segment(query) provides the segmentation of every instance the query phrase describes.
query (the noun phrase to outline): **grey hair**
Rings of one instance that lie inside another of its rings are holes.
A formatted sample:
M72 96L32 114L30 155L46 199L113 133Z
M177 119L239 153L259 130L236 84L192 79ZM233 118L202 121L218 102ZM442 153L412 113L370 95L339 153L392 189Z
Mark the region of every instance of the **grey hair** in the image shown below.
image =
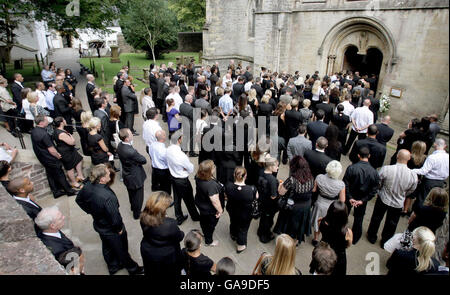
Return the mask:
M329 176L330 178L334 179L338 179L340 175L342 172L342 166L340 162L335 160L332 161L327 164L326 168L326 172Z
M42 230L47 230L53 222L54 221L59 210L57 206L53 206L51 207L43 208L34 220L37 226Z
M435 144L436 146L441 148L445 148L446 144L445 140L441 138L439 138L435 140Z

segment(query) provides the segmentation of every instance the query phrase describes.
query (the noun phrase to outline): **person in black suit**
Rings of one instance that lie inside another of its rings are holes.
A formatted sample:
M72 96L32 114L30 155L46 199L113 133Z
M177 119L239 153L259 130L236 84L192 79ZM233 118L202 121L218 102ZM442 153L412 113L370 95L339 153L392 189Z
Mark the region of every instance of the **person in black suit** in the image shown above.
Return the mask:
M33 184L28 177L19 177L10 181L8 185L7 190L12 193L13 196L19 205L20 204L30 218L34 220L39 213L42 209L35 201L33 196L31 194L34 188Z
M296 137L298 134L298 129L299 127L302 123L304 118L303 117L302 113L298 111L298 109L299 101L296 99L292 99L291 104L291 109L285 111L285 124L288 130L288 140L291 138Z
M188 94L185 97L184 101L179 107L179 111L181 116L188 119L189 125L189 155L190 157L194 157L198 156L198 154L194 152L194 124L193 117L194 109L191 104L192 104L193 100L192 95ZM183 121L186 119L182 119L182 128L187 128L187 126L183 126Z
M245 77L241 76L238 78L238 82L233 85L232 90L232 96L233 101L235 104L237 103L239 98L241 95L241 94L245 93L244 84Z
M38 226L40 230L37 235L47 248L51 251L55 258L57 260L66 268L73 259L73 258L78 259L73 263L75 263L71 270L72 274L83 274L84 260L84 256L80 248L75 246L73 242L68 238L64 234L61 230L64 225L65 216L61 213L57 207L54 206L42 209L34 220L36 225Z
M316 144L316 150L306 150L304 156L310 167L311 172L315 178L318 174L326 174L326 165L333 160L325 154L325 150L328 145L328 140L322 136L317 139Z
M109 170L105 164L100 164L95 166L91 169L90 178L91 184L84 187L79 193L86 196L85 188L89 193L88 210L92 216L94 229L99 233L102 243L102 252L110 274L114 274L121 269L125 267L131 275L141 274L145 273L143 267L138 265L131 257L128 251L128 242L126 229L119 211L119 203L117 197L108 185L111 180Z
M172 201L172 197L164 191L158 191L152 193L146 203L140 219L140 223L143 233L140 249L146 275L166 276L171 277L180 275L181 269L181 252L180 243L184 237L184 232L180 230L175 219L166 217L166 212Z
M317 110L323 110L325 114L324 121L324 123L329 124L333 116L333 105L329 104L329 99L327 95L324 95L322 99L322 103L317 104L316 107Z
M36 127L31 131L31 139L35 155L45 168L49 185L55 198L57 198L65 194L69 196L75 195L76 191L71 188L62 169L61 156L57 151L51 138L45 129L48 125L48 120L46 116L42 115L35 116Z
M121 90L121 95L123 100L123 104L124 106L123 110L125 114L125 126L131 130L133 134L137 134L136 133L133 127L134 125L134 117L135 107L137 103L137 96L132 91L129 87L131 85L131 81L127 79L124 84Z
M95 109L94 98L93 92L96 87L95 83L95 77L91 74L87 74L86 77L88 81L86 87L86 89L87 99L92 113L94 113Z
M65 91L65 87L57 85L56 88L57 93L54 97L53 99L55 115L57 117L63 117L68 125L64 129L71 134L73 134L72 119L72 115L73 111L69 104L63 95Z
M353 164L359 162L358 153L361 147L365 146L369 148L370 154L369 162L374 169L380 168L383 165L386 154L386 147L380 143L376 140L376 136L378 131L376 126L377 125L373 124L368 127L368 137L364 139L358 140L354 144L349 157Z
M14 82L10 84L11 91L13 96L13 101L16 103L18 112L20 112L22 109L22 97L21 92L24 87L22 84L22 83L24 80L23 76L19 73L15 73L14 76Z
M372 112L374 115L374 122L375 124L378 119L378 112L380 108L380 100L377 98L376 98L373 90L370 90L369 93L368 98L370 99L371 103L371 104L369 107L369 108Z
M234 182L234 171L236 167L242 163L242 159L240 157L239 153L236 148L236 147L233 143L232 135L228 136L224 136L222 143L222 151L215 151L215 155L217 170L217 180L225 185L229 182ZM227 140L229 143L227 146Z
M146 174L142 166L146 164L146 158L137 152L132 146L133 136L129 128L124 128L119 131L119 137L121 141L118 146L117 152L122 165L123 173L123 179L128 192L134 219L139 219L143 202L144 194L144 182L146 178Z
M109 129L109 124L110 126L109 119L109 114L106 110L107 103L105 99L99 97L94 99L94 102L97 108L94 113L94 117L96 117L100 119L101 123L101 129L99 133L104 139L105 143L108 147L108 149L112 150L110 147L110 141L111 141Z
M325 114L323 110L317 110L315 115L316 119L316 121L311 122L307 124L307 131L310 141L311 139L313 149L315 149L317 139L322 136L325 136L326 130L328 128L328 124L327 124L323 122Z
M261 85L261 78L259 77L258 76L255 80L255 84L253 84L251 88L255 89L256 90L258 102L260 102L261 99L264 94L264 90L262 86Z
M156 69L152 69L149 76L149 84L152 91L152 96L153 98L157 98L158 90L158 74Z
M381 123L376 124L378 131L376 138L378 142L385 146L390 141L394 134L394 130L390 127L389 126L391 117L387 115L387 116L381 118Z

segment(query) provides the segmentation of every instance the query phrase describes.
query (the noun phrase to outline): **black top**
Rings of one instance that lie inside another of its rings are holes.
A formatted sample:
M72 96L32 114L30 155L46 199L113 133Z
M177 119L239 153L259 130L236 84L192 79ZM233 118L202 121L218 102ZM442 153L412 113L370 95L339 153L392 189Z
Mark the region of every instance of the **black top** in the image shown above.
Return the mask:
M285 122L281 118L281 116L278 116L278 136L284 138L286 140L288 140L290 137L289 130L287 130Z
M107 184L94 184L89 187L90 194L91 193L88 207L93 218L94 229L98 232L107 234L114 233L119 233L124 227L123 221L119 211L119 203L117 197Z
M332 158L331 158L323 152L321 152L314 150L306 150L304 154L304 159L308 162L311 172L315 178L318 174L326 174L326 167L328 163L332 161Z
M45 166L60 167L61 163L53 156L49 153L48 148L50 147L54 147L54 145L49 134L47 133L46 129L36 126L31 132L31 139L33 147L34 152L36 156L41 163L41 164Z
M38 236L44 244L52 253L57 260L59 260L61 254L74 248L75 247L72 241L68 238L60 231L59 233L61 234L61 238L46 235L42 232L38 232Z
M353 199L357 200L361 200L365 202L371 199L376 194L379 183L380 182L378 173L369 163L364 161L359 162L351 165L347 168L343 180L346 186L346 200Z
M273 205L274 200L271 199L271 197L276 196L278 196L278 189L279 183L277 179L271 174L266 174L268 173L263 172L261 176L259 177L258 182L258 189L259 197L261 201L262 204L265 204L269 206Z
M415 163L413 158L412 158L408 161L407 166L410 169L418 169L422 168L423 165L425 161L424 161L421 163L417 165ZM419 174L418 176L420 176Z
M381 144L386 145L390 140L394 134L394 130L390 127L387 125L383 123L380 123L376 124L378 132L376 138Z
M329 124L333 116L333 106L327 103L320 103L316 105L316 109L318 110L320 109L324 111L325 112L324 123Z
M33 205L25 201L20 200L16 200L18 204L20 204L23 208L29 217L33 220L34 220L42 209L38 204L30 200L30 201L36 205L36 206Z
M152 246L157 247L161 247L172 246L174 247L179 246L180 241L182 241L184 237L184 232L180 230L175 219L166 217L161 225L152 227L144 225L141 222L141 227L143 231L143 242L147 243Z
M446 212L438 208L431 206L419 205L413 210L416 216L412 222L408 225L408 230L412 232L416 227L424 226L428 228L435 233L437 229L442 225L444 220L446 216Z
M419 273L415 270L418 265L417 257L420 255L416 249L404 250L396 249L388 260L386 265L389 270L387 275L397 275L406 276L422 274L428 274L437 272L439 267L439 262L434 258L432 258L432 262L429 270Z
M322 241L324 241L328 243L333 250L337 253L342 253L346 250L348 243L345 237L345 232L343 232L341 228L338 228L334 227L328 223L326 218L324 218L321 222L319 228L319 229L322 234Z
M261 103L259 106L258 111L258 115L260 116L264 116L268 117L271 116L272 112L274 109L272 105L268 103Z
M247 218L245 217L251 218L252 206L252 202L255 197L256 193L256 188L253 186L245 185L243 186L232 183L228 183L225 188L225 192L228 200L226 209L235 216L242 218Z
M303 122L303 118L302 113L296 110L286 110L285 115L285 122L287 129L288 127L288 131L287 133L289 137L290 138L294 137L298 135L298 129L299 125Z
M206 181L195 178L196 182L196 186L195 203L199 210L200 214L207 215L216 214L217 210L213 205L210 199L212 196L220 193L221 185L214 180L210 180Z
M126 187L134 190L143 187L146 176L145 170L143 169L143 165L147 164L146 158L142 155L131 145L120 142L117 149L117 153L119 157L122 167L122 171L123 181Z
M191 257L188 253L186 248L183 248L182 251L183 267L186 272L187 275L192 276L210 276L211 274L210 272L212 267L214 264L213 260L212 260L208 257L202 254L201 254L197 257Z
M397 147L397 150L404 149L411 151L411 149L412 145L415 141L422 140L422 137L419 129L417 128L412 128L404 131L405 135L403 142L399 143Z
M386 154L386 147L380 143L374 138L368 138L370 137L364 139L358 140L354 144L349 156L349 159L354 163L359 162L358 153L360 148L365 147L369 148L370 152L369 162L372 166L372 167L376 169L382 167L383 165Z
M89 134L88 133L87 142L88 148L91 154L93 164L95 165L108 162L108 157L107 153L103 151L98 142L104 138L98 133L93 135Z
M82 109L81 109L77 111L73 111L73 117L75 121L76 126L79 127L81 126L81 113L85 111Z
M55 129L54 130L53 138L57 146L56 146L58 151L62 156L71 154L74 150L75 152L75 147L72 145L67 144L66 142L60 139L59 138L60 134L64 133L67 134L69 133L65 130Z
M334 114L332 120L331 118L331 122L341 130L347 130L346 128L350 122L350 117L342 113L340 114Z
M325 136L326 130L329 126L327 124L321 121L315 121L307 124L307 132L310 139L312 143L312 149L315 149L315 145L318 138L322 136Z
M329 144L325 150L326 155L330 157L331 159L335 160L340 161L343 148L341 142L338 141L332 145L329 142Z
M119 128L119 130L127 127L119 120L110 120L108 121L109 127L108 129L110 133L109 139L113 140L113 134L117 133L116 132L116 121L120 121L118 122Z

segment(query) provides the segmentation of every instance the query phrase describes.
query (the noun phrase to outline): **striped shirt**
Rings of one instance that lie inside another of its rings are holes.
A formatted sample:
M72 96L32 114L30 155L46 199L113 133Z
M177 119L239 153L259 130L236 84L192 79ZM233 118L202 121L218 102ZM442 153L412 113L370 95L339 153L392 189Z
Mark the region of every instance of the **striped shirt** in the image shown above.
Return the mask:
M415 190L417 185L418 179L417 175L404 164L396 163L398 164L392 165L384 166L380 169L379 174L381 185L378 191L378 195L383 203L388 206L396 208L403 208L404 201L406 196L410 194Z

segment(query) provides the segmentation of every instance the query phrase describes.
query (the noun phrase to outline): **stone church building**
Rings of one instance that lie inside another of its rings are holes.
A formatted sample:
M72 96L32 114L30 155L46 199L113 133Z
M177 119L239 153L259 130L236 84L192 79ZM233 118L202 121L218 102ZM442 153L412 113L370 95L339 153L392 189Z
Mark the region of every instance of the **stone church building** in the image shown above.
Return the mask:
M285 71L292 73L297 70L304 76L318 70L320 76L340 71L351 70L369 74L376 74L379 78L377 95L386 94L391 96L391 109L389 113L395 122L405 124L412 117L437 113L445 129L448 130L449 84L449 0L249 0L206 0L206 22L203 33L203 60L207 65L218 61L222 69L226 68L230 59L241 62L245 66L249 64L253 66L254 73L258 74L262 66L274 71Z

